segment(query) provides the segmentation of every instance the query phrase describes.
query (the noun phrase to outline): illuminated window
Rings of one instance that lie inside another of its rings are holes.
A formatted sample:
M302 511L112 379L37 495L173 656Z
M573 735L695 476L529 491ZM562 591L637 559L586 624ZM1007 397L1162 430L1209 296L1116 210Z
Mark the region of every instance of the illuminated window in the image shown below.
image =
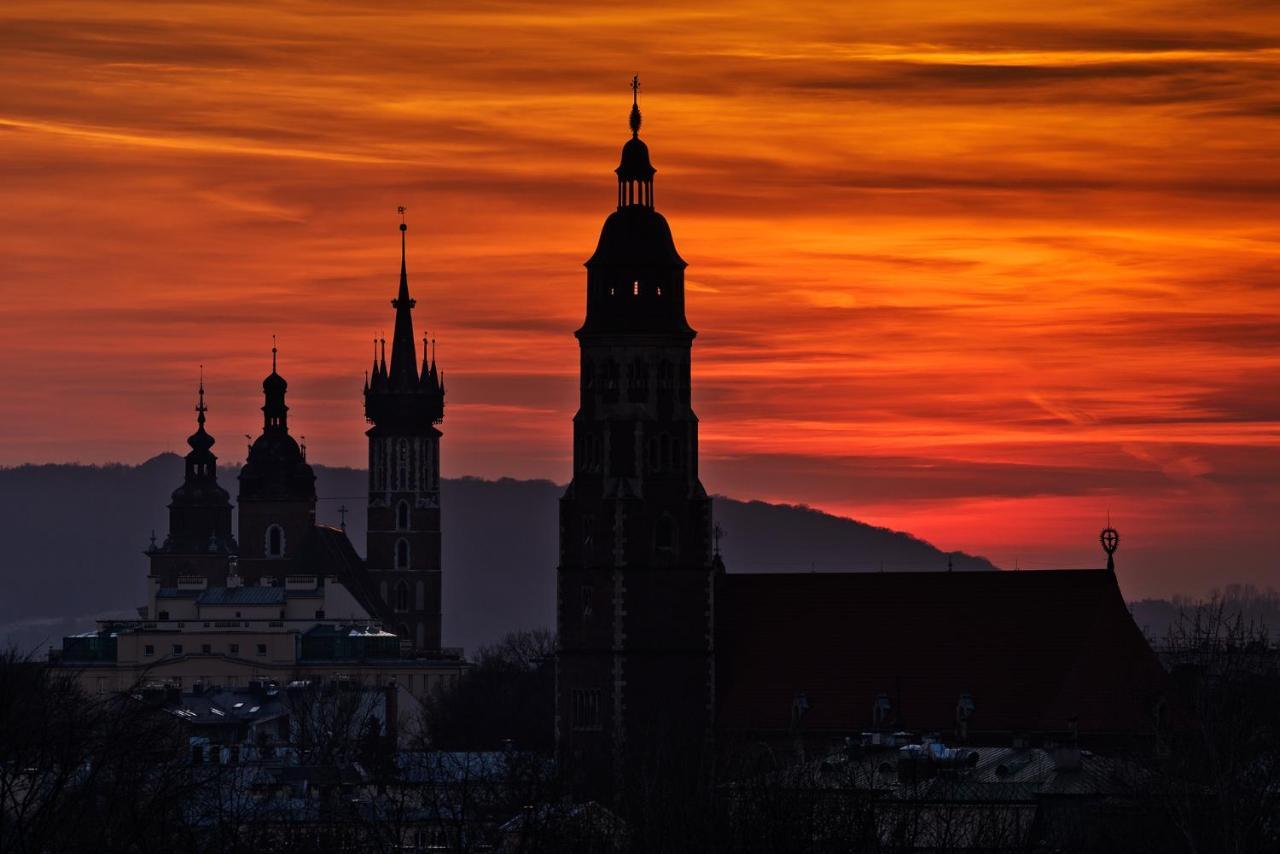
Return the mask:
M637 280L633 284L633 296L639 296L639 285Z

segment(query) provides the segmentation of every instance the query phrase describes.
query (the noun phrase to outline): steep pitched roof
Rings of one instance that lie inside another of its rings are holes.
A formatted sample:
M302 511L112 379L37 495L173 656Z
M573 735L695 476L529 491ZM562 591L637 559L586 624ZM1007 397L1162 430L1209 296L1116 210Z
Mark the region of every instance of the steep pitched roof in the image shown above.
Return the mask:
M316 525L304 545L300 562L307 572L323 576L336 576L361 606L370 614L376 617L383 615L387 611L368 576L364 564L344 530L325 525Z
M953 732L960 695L969 693L975 706L968 732L1065 731L1074 717L1081 732L1130 732L1150 730L1152 708L1164 689L1164 672L1127 611L1113 573L1103 570L1058 570L1054 571L967 573L730 574L723 576L716 600L717 699L719 725L732 730L785 731L790 727L797 696L805 695L801 727L807 731L855 731L872 727L875 699L883 692L891 705L890 727Z

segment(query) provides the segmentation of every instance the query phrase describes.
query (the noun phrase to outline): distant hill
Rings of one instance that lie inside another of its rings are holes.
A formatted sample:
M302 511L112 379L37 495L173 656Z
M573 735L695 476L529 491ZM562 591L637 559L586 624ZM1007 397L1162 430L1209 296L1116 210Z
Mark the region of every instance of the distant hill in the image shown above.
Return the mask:
M88 629L99 616L132 616L145 597L146 558L142 555L152 530L162 539L166 529L168 496L182 479L182 458L164 453L138 466L30 465L0 470L0 531L4 554L1 564L0 643L15 643L26 650L56 642L63 634ZM559 498L564 488L550 482L464 478L443 481L445 643L473 650L514 628L553 627ZM721 548L729 571L854 571L946 569L949 556L913 536L800 507L720 498L715 501L715 516L725 533ZM337 525L340 505L348 506L348 533L363 554L365 471L316 465L320 521ZM987 560L955 552L951 557L956 570L994 570ZM223 468L220 481L235 496L235 465Z

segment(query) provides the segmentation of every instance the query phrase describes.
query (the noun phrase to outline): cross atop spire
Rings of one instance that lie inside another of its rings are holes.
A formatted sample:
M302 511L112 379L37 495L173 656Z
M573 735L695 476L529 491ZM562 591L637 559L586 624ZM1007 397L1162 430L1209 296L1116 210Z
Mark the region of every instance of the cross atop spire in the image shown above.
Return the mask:
M633 93L633 103L630 115L630 127L634 138L638 136L638 132L641 126L642 117L638 107L638 91L640 86L637 74L633 76L631 86Z

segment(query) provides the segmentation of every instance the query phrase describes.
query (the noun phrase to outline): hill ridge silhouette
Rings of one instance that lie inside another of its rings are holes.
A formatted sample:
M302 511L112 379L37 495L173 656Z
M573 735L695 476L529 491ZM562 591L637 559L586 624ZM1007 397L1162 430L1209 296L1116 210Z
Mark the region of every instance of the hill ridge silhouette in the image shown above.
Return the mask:
M132 617L145 598L146 548L152 530L163 539L170 493L182 480L182 457L167 451L138 464L27 464L0 469L0 527L6 554L1 568L6 595L0 599L0 643L14 643L24 650L58 642L63 634L92 628L95 617ZM510 630L554 625L559 498L565 487L548 480L464 477L442 479L442 504L444 539L444 641L472 652ZM721 550L729 572L761 572L946 570L949 554L957 571L996 569L988 560L959 552L945 553L918 537L797 505L716 496L713 513L725 532ZM317 475L318 522L338 526L340 504L348 506L347 530L358 551L364 548L366 471L312 463ZM220 465L220 483L235 495L237 462Z

